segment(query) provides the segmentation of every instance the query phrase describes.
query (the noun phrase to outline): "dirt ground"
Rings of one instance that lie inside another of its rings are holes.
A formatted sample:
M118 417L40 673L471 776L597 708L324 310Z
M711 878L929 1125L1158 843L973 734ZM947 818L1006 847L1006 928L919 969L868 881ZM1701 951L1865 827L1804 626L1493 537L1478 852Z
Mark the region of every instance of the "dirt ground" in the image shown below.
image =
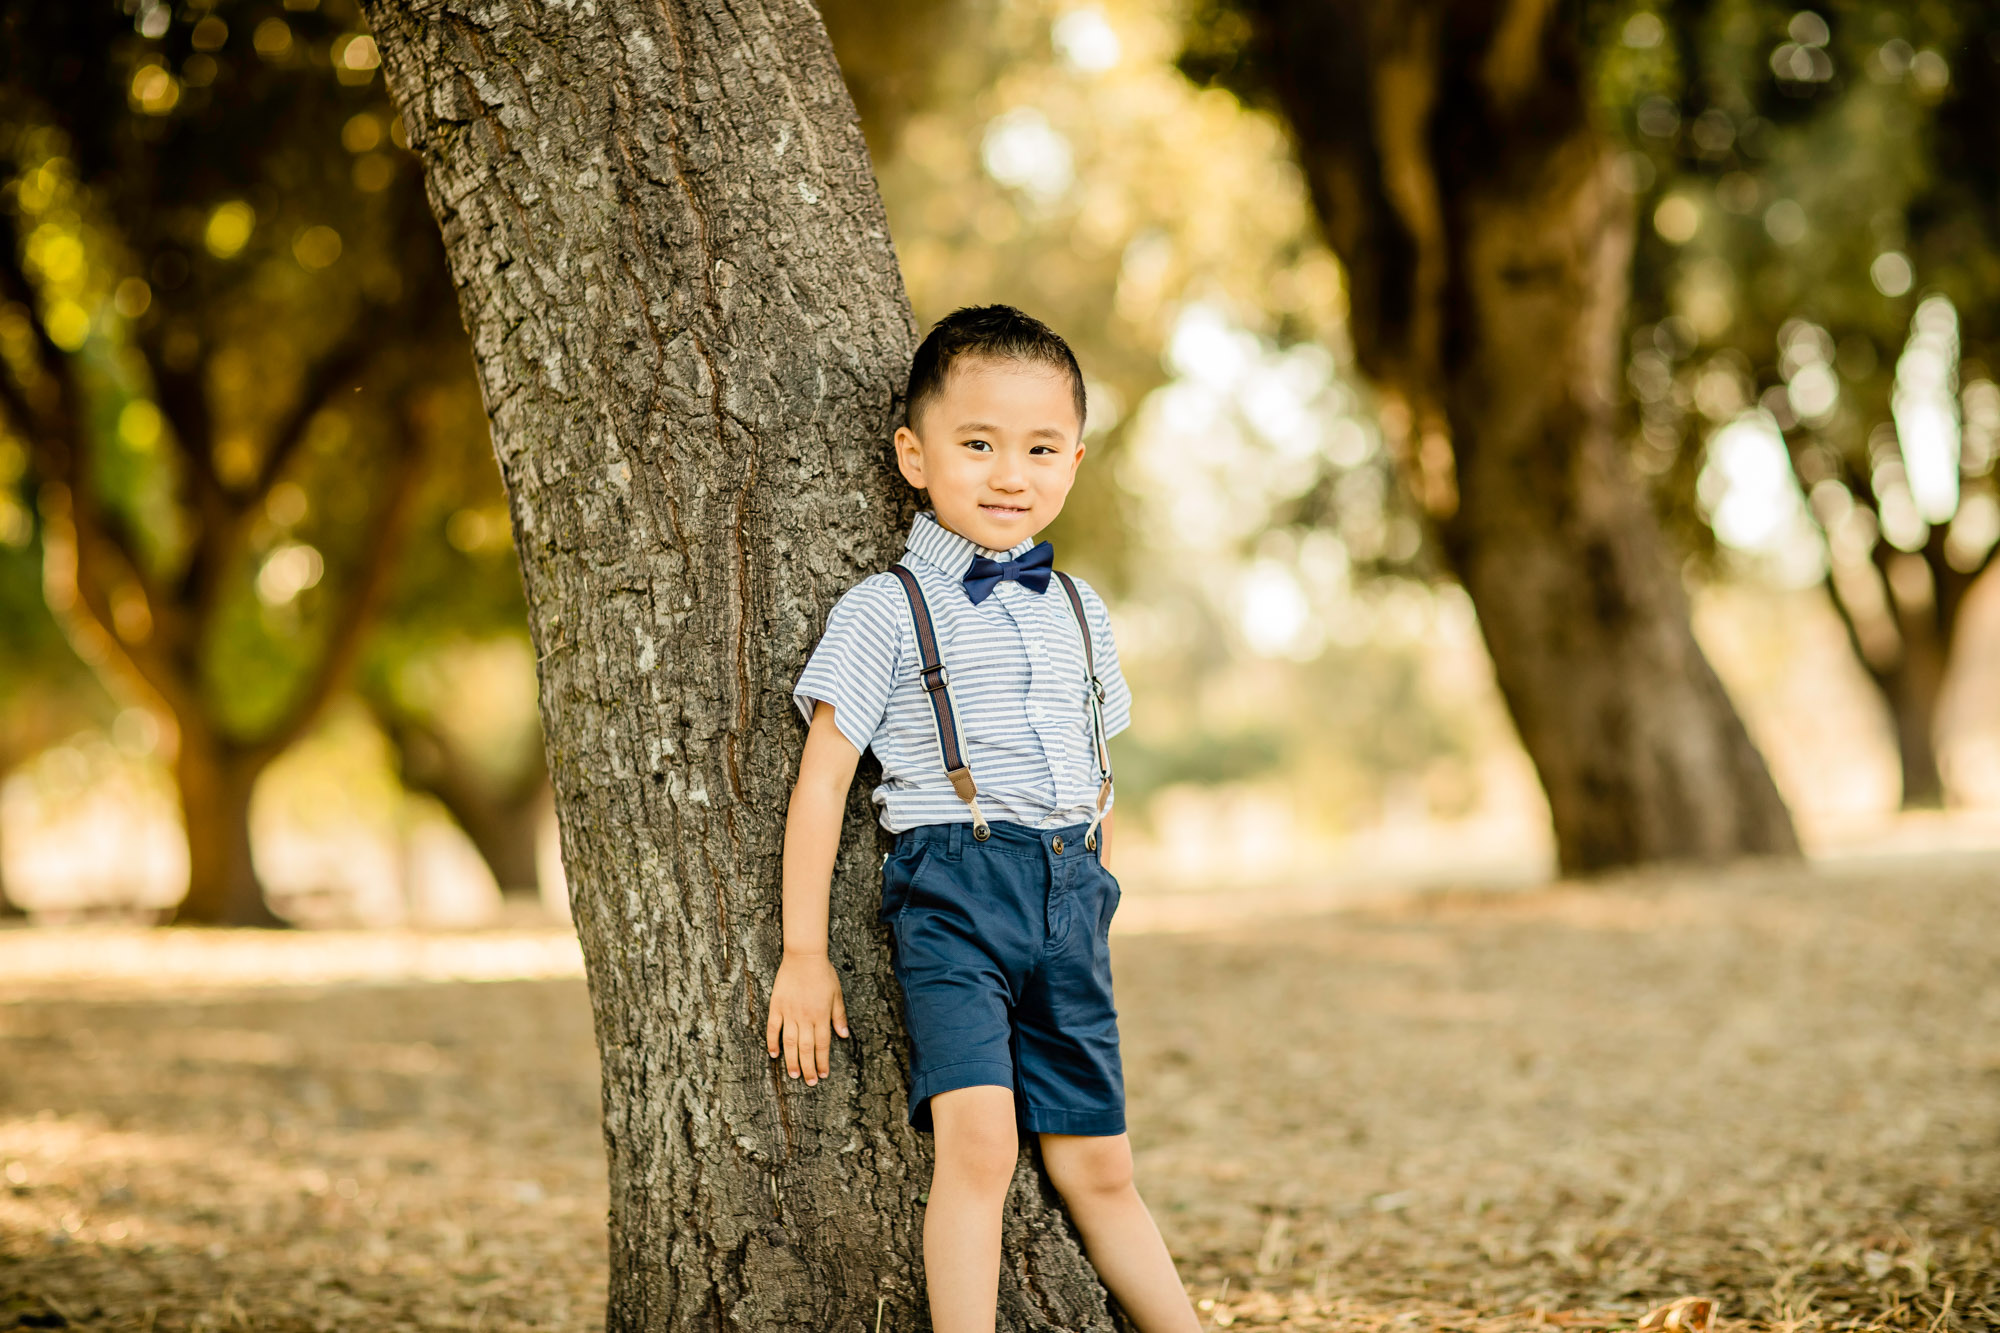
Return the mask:
M1729 1329L1967 1331L2000 1327L2000 860L1934 857L1629 880L1606 886L1422 897L1328 914L1115 940L1133 1129L1146 1189L1209 1325L1309 1330L1627 1328L1652 1304L1685 1294L1714 1295ZM0 1328L579 1330L601 1328L604 1180L588 1008L557 933L421 938L166 936L15 931L0 934Z

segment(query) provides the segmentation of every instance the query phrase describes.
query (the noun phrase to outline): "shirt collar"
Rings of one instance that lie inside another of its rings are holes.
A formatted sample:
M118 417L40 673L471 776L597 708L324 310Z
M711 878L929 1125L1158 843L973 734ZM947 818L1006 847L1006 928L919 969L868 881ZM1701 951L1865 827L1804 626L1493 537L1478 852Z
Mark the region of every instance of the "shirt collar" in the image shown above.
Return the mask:
M954 579L962 579L977 554L1000 561L1016 558L1035 546L1031 536L1007 551L997 551L981 546L941 525L932 510L924 510L915 515L906 544L906 552L921 558Z

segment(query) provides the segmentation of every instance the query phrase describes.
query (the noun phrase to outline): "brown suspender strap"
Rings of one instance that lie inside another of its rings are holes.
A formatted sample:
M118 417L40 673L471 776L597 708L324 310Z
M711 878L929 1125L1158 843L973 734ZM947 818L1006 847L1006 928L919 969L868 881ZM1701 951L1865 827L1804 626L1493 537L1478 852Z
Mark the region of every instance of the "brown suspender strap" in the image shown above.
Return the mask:
M972 810L975 838L984 841L991 833L977 802L978 791L965 756L949 688L949 674L941 660L935 628L915 573L898 563L889 567L903 588L910 611L920 662L922 683L931 701L941 758L955 792ZM1100 783L1094 815L1084 841L1088 850L1097 850L1096 830L1103 817L1113 787L1110 758L1102 720L1103 687L1095 671L1093 639L1081 596L1072 578L1056 571L1081 634L1087 675L1087 701Z
M989 835L989 827L977 803L977 789L960 743L960 734L949 690L949 674L941 660L934 626L915 573L898 563L889 568L902 585L909 607L921 665L921 680L932 705L941 758L955 792L972 810L975 838L984 841Z
M1111 764L1102 718L1103 686L1095 671L1093 638L1080 592L1069 575L1054 570L1054 577L1061 582L1081 636L1085 659L1087 680L1087 707L1091 718L1092 736L1100 783L1094 815L1085 837L1086 849L1097 850L1096 828L1103 818L1113 787Z

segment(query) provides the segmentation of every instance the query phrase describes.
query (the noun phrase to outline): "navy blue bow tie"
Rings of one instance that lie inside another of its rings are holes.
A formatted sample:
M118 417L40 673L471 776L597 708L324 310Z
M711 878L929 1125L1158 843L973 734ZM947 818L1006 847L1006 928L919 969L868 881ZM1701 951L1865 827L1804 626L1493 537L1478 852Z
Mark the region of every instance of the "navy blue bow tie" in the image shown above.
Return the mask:
M1050 581L1053 562L1053 545L1043 540L1016 559L1000 562L976 555L962 580L970 601L976 605L988 597L1001 582L1012 580L1038 594L1046 591Z

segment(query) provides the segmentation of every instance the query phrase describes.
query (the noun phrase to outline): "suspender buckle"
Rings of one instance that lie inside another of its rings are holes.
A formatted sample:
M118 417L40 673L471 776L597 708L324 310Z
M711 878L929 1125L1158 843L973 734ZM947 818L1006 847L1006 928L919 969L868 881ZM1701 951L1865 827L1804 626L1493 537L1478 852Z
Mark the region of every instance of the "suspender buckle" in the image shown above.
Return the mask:
M1094 674L1089 677L1089 685L1097 702L1102 703L1106 696L1105 688L1098 677Z
M935 694L946 689L949 682L948 673L943 663L922 669L921 674L924 687L928 692Z

